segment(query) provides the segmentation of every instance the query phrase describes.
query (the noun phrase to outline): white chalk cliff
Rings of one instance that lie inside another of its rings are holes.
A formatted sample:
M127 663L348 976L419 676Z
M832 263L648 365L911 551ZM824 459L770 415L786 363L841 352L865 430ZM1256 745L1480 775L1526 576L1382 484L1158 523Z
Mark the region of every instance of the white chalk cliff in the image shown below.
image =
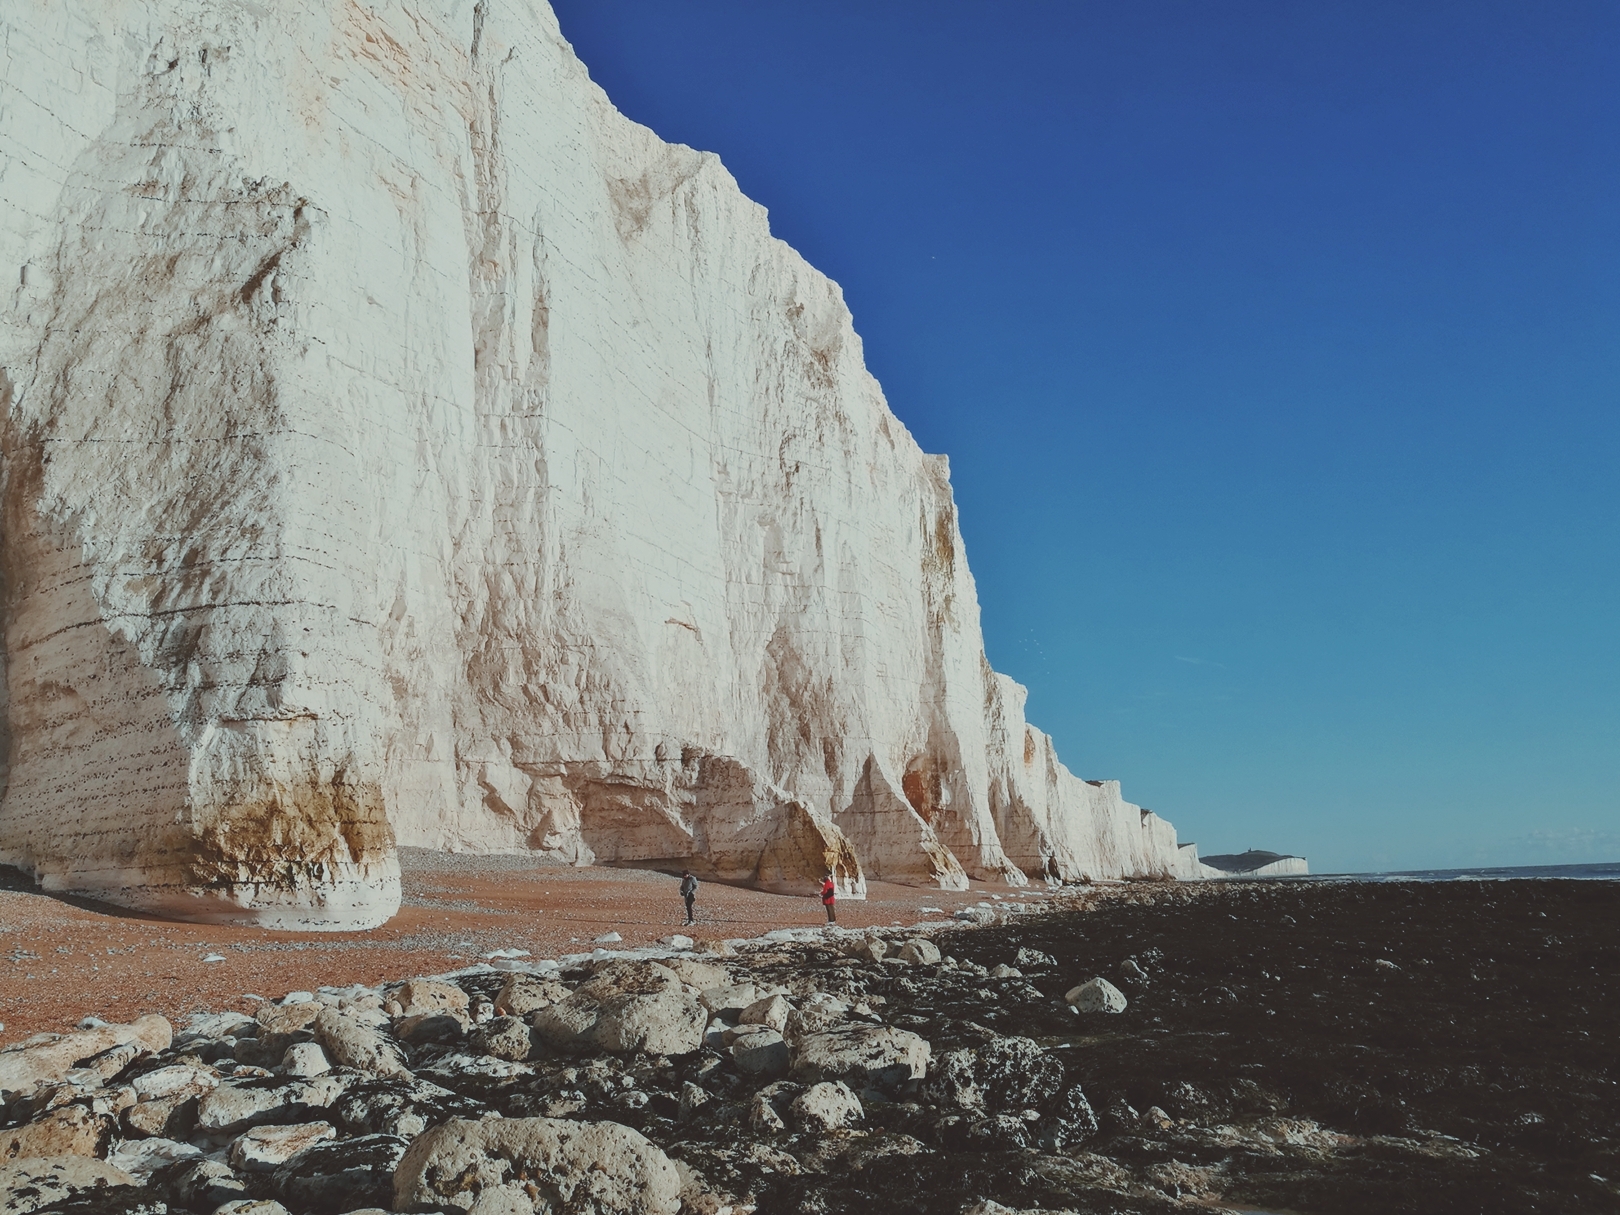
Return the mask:
M803 891L831 863L851 894L868 878L915 883L1196 873L1166 822L1069 773L1023 715L1024 690L988 668L944 458L922 453L869 376L840 289L779 241L715 156L668 143L616 113L538 0L26 0L0 5L0 449L3 459L0 857L56 888L191 918L352 927L380 924L400 899L395 846L539 852L584 863L690 863L703 874Z

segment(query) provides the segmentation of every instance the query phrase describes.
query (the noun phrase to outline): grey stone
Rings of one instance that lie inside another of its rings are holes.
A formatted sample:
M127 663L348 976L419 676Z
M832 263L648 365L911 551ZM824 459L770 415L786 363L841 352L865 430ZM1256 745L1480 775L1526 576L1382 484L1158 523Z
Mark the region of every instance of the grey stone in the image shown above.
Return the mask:
M856 1026L804 1036L792 1048L791 1069L795 1078L811 1082L842 1080L858 1089L869 1086L892 1088L925 1076L931 1052L929 1044L915 1033L886 1026Z
M824 1081L810 1086L793 1100L790 1109L794 1123L799 1129L813 1133L823 1133L848 1127L864 1120L864 1111L859 1099L847 1085L839 1081L828 1082Z
M501 988L494 1001L498 1015L518 1017L527 1017L539 1010L566 999L570 993L569 989L559 981L524 975L513 975Z
M385 1206L393 1201L393 1173L407 1149L408 1140L396 1135L376 1134L316 1144L303 1150L276 1168L271 1178L271 1190L292 1208L317 1215L338 1215L362 1204Z
M81 1155L60 1157L35 1157L10 1160L0 1164L0 1215L22 1215L85 1191L135 1184L135 1178L125 1171L100 1160Z
M334 1073L278 1084L253 1081L247 1084L223 1083L199 1099L197 1125L206 1132L228 1132L246 1130L249 1126L292 1122L329 1107L343 1092L352 1078Z
M898 954L901 959L912 964L929 965L938 965L941 960L941 952L933 942L922 936L907 941Z
M393 999L401 1006L398 1016L407 1017L431 1013L447 1013L465 1019L470 1009L470 1000L466 992L454 984L432 979L415 979L403 983L393 994Z
M987 1106L994 1111L1013 1111L1043 1105L1061 1090L1065 1072L1060 1061L1031 1039L1020 1037L1003 1037L986 1044L976 1051L976 1080L983 1090Z
M1126 997L1113 985L1101 977L1096 977L1068 991L1064 999L1080 1013L1102 1013L1115 1014L1123 1012L1127 1006Z
M684 1082L681 1089L678 1108L678 1121L687 1122L699 1108L710 1101L710 1095L699 1085L689 1082Z
M410 1138L431 1127L457 1117L477 1119L485 1110L478 1101L418 1078L408 1079L395 1077L357 1083L332 1105L333 1113L347 1132L358 1135L384 1133Z
M741 1035L730 1045L730 1053L738 1068L743 1072L756 1075L777 1076L785 1074L789 1068L790 1054L788 1046L780 1033L766 1027L761 1027L757 1032Z
M229 1167L225 1162L214 1159L202 1159L185 1169L168 1184L175 1201L191 1209L210 1211L224 1203L247 1197L247 1180Z
M319 1121L284 1125L262 1125L246 1131L232 1142L227 1153L227 1159L233 1168L243 1173L270 1172L292 1157L321 1142L335 1138L337 1130L328 1122Z
M739 1019L741 1025L763 1025L779 1032L785 1028L789 1015L795 1010L781 994L764 997L744 1008Z
M342 1066L381 1076L410 1077L410 1072L405 1066L400 1048L383 1034L356 1017L335 1010L327 1009L321 1012L314 1024L315 1037L333 1061Z
M528 1058L532 1049L531 1028L525 1021L516 1016L501 1016L493 1019L478 1027L472 1035L471 1047L474 1051L507 1061L520 1062Z
M681 1182L675 1166L659 1148L632 1129L615 1123L585 1123L543 1118L453 1121L416 1137L395 1171L393 1208L398 1211L493 1212L567 1212L571 1215L678 1215Z
M305 1042L289 1046L283 1056L279 1070L282 1074L295 1077L308 1078L322 1075L331 1070L331 1064L325 1052L320 1045L314 1042Z
M675 972L655 962L640 961L609 964L562 1002L536 1012L532 1022L537 1037L548 1046L567 1052L582 1052L593 1048L621 1054L640 1050L649 1054L674 1055L690 1053L701 1045L708 1018L703 1003L689 993Z

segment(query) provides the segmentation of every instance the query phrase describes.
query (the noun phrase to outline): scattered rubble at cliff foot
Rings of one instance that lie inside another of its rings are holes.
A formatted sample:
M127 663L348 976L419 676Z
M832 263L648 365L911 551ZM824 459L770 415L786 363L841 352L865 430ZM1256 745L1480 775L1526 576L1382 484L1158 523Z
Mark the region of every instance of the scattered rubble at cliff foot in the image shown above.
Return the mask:
M1613 1210L1620 1193L1613 1053L1620 890L1613 882L1459 885L1324 884L1111 887L1070 910L954 929L788 930L761 941L574 956L366 987L293 992L245 1013L203 1014L176 1028L160 1017L39 1036L0 1052L0 1212L93 1215L337 1215L356 1211L690 1215L730 1212L1023 1212Z

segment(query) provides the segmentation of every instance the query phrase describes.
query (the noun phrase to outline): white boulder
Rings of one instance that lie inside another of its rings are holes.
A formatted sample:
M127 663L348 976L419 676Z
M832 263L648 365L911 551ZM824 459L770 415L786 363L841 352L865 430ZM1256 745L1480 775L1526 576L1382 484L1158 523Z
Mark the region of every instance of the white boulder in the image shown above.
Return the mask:
M708 1019L704 1006L673 971L653 961L631 961L607 965L564 1000L536 1011L531 1021L536 1037L549 1046L562 1051L582 1051L594 1048L616 1053L639 1052L677 1056L699 1048Z
M1065 995L1065 999L1078 1013L1121 1013L1127 1008L1127 999L1120 990L1104 978L1096 977L1069 990Z
M818 1133L847 1128L864 1119L864 1111L858 1096L842 1081L823 1081L810 1086L792 1100L790 1108L795 1124L802 1130Z
M400 1211L485 1212L570 1212L579 1215L677 1215L681 1205L679 1174L667 1155L637 1132L614 1122L586 1123L544 1118L453 1120L417 1136L394 1172L394 1209Z

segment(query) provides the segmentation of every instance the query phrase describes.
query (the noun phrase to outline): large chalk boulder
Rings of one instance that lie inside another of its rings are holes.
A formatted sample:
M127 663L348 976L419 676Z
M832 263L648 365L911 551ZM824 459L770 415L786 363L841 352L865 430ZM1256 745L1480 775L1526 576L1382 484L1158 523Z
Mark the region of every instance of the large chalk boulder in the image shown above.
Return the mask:
M792 1046L790 1067L794 1078L808 1082L843 1081L857 1088L872 1086L891 1088L925 1077L931 1053L930 1044L916 1033L887 1026L862 1025L805 1035L796 1040Z
M40 1208L68 1199L81 1192L104 1190L110 1187L133 1186L136 1179L130 1174L103 1161L79 1155L53 1158L31 1157L0 1160L0 1215L25 1215Z
M545 1118L455 1120L420 1135L412 1143L394 1173L393 1210L404 1212L485 1212L588 1215L678 1215L681 1185L676 1167L661 1150L636 1131L615 1123L585 1123Z
M577 988L568 998L535 1012L532 1021L535 1036L547 1045L564 1052L580 1052L595 1048L615 1053L685 1054L699 1048L708 1019L707 1009L673 971L653 961L612 963Z

